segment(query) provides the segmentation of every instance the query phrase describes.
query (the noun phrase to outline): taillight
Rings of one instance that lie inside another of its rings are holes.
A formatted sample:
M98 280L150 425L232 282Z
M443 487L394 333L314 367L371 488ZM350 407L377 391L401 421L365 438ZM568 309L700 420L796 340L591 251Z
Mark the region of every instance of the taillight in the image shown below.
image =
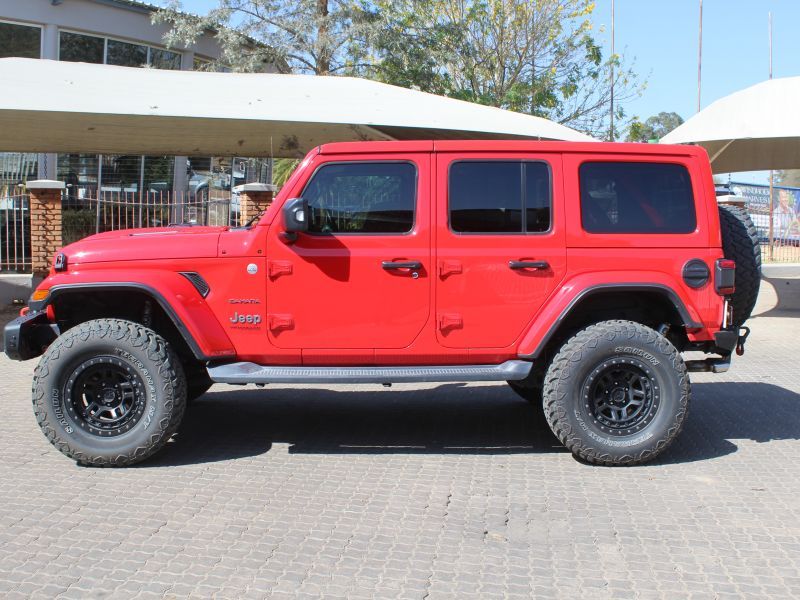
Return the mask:
M715 267L715 286L716 292L720 295L725 296L733 294L735 290L735 261L728 259L717 259Z

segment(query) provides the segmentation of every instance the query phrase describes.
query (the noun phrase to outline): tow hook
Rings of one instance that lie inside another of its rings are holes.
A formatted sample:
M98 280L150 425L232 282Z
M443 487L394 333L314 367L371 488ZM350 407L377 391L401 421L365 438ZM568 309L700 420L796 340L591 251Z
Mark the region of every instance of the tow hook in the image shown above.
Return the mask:
M744 346L749 335L751 331L749 327L744 326L739 329L740 332L735 351L738 356L742 356L744 353Z

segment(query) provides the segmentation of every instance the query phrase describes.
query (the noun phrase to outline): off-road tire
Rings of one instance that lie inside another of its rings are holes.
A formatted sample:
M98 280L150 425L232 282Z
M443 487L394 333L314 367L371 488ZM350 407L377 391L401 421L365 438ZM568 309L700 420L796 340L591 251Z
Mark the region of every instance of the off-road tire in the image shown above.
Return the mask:
M735 291L731 298L731 302L733 314L732 324L737 327L741 327L750 316L755 306L760 286L761 272L761 252L757 231L747 211L740 207L725 205L719 205L719 211L723 253L726 258L734 260L736 264Z
M632 321L613 320L596 323L578 332L560 348L546 374L543 393L545 416L553 432L575 456L589 463L609 466L641 464L654 458L665 450L681 431L688 411L690 396L690 382L682 357L667 339L648 327ZM618 367L639 370L651 381L652 405L643 422L631 433L618 429L613 432L598 421L591 408L591 391L605 369L614 369Z
M83 465L100 467L125 466L145 460L161 449L176 431L184 414L186 402L186 380L179 360L166 341L154 331L134 322L116 319L99 319L86 322L66 331L45 352L34 372L33 385L33 408L38 423L47 438L59 451ZM87 361L103 356L112 358L123 369L127 369L141 380L141 416L129 424L129 429L107 438L91 432L78 415L69 413L67 384Z

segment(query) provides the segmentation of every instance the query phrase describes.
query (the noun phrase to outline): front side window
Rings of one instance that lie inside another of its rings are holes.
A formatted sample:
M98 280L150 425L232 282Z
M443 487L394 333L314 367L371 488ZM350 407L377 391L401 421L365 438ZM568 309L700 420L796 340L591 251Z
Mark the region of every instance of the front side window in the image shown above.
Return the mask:
M0 22L0 58L12 57L33 58L40 58L41 34L41 29L37 27Z
M357 234L406 233L413 229L417 181L416 167L410 163L332 163L323 166L315 173L303 192L303 197L309 204L309 232L324 234L349 233Z
M584 230L590 233L613 233L676 234L693 232L696 227L696 216L690 174L684 165L665 163L624 162L593 162L581 164L579 171L582 223Z
M451 230L458 233L540 233L550 230L551 214L550 172L547 163L523 161L464 161L455 163L450 167L449 180L449 214Z

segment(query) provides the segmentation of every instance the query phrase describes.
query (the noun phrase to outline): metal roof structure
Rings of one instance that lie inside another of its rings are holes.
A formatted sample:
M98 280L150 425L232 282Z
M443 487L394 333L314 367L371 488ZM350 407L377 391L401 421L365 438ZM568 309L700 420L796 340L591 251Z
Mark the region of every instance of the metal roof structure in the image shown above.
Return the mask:
M546 119L356 78L274 74L244 74L161 70L14 58L0 59L0 80L13 82L18 93L0 95L0 151L35 152L129 153L157 155L281 157L298 157L320 144L335 141L437 139L527 139L594 141L591 137Z

